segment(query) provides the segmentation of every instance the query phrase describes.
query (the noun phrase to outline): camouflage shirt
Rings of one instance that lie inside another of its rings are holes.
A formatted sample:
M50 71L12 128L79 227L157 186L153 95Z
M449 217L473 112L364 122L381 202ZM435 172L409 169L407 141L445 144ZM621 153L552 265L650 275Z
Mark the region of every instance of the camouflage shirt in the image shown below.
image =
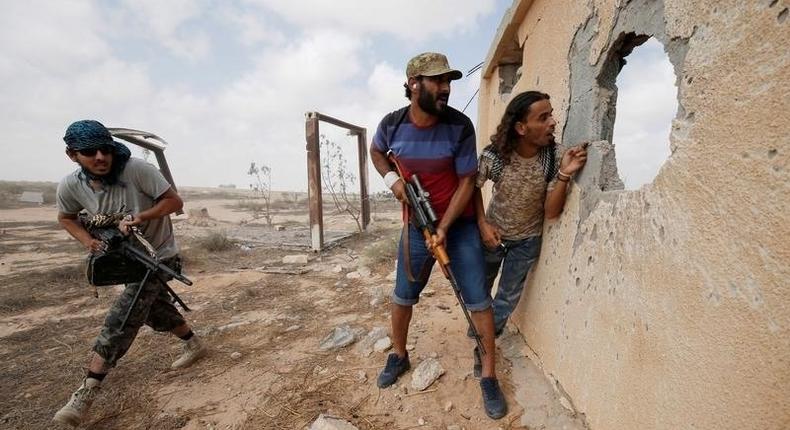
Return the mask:
M493 194L486 212L486 220L498 228L503 240L518 240L541 235L544 216L544 205L546 194L555 186L556 178L547 184L545 177L545 171L538 155L526 159L514 152L509 164L505 165L497 153L487 146L480 156L476 181L476 186L481 189L487 180L493 180Z

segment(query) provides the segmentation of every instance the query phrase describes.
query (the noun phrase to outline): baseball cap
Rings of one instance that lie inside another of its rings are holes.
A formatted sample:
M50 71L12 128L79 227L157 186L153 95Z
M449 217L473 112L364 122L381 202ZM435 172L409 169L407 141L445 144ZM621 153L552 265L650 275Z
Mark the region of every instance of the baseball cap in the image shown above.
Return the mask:
M451 80L455 80L459 79L464 75L458 70L450 68L448 61L446 56L440 53L426 52L413 57L407 64L406 71L407 78L422 76L436 76L448 74Z

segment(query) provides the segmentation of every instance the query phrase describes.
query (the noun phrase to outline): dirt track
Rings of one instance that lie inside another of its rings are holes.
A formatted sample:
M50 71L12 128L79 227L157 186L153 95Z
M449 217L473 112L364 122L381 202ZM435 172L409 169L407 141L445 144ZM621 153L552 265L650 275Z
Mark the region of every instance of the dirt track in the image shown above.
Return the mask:
M210 229L236 227L237 221L214 219L202 224L179 218L176 229L186 262L186 273L196 283L191 287L170 283L194 310L187 317L211 346L211 355L191 368L173 372L168 366L180 351L177 339L143 328L129 353L110 374L84 428L145 429L303 429L324 412L347 420L361 429L403 429L417 427L441 430L453 425L470 429L528 428L581 428L580 419L561 406L551 386L525 357L529 352L518 335L512 333L501 339L498 365L511 412L503 419L491 422L482 411L478 383L471 375L471 341L464 336L465 323L447 283L435 274L415 312L409 339L413 367L426 357L437 357L447 372L424 392L413 391L409 373L393 388L379 391L374 381L387 353L361 354L356 344L334 351L319 351L318 344L335 327L344 323L365 334L375 327L388 327L388 299L395 239L399 233L398 212L380 215L368 233L319 254L252 244L249 248L210 253L198 247L198 238ZM52 429L51 416L66 400L81 379L92 341L118 290L103 288L96 300L82 273L80 247L55 226L53 208L31 208L0 211L0 387L0 427L15 429ZM283 265L282 257L289 254L309 255L306 265ZM514 400L515 393L529 401L521 405ZM211 215L223 210L208 207ZM206 202L199 202L192 207L206 207ZM349 273L363 271L361 278Z

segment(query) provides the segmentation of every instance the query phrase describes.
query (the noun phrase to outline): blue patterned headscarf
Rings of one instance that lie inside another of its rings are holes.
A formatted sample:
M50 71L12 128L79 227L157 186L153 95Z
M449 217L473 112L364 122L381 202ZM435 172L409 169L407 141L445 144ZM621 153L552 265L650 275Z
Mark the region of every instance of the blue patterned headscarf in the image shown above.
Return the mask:
M112 185L118 182L118 178L132 154L126 145L114 140L110 132L104 125L97 121L93 120L82 120L72 123L67 129L63 139L69 149L77 151L86 149L99 148L103 146L110 146L115 149L113 157L112 167L109 173L101 177L97 177L83 168L82 173L86 180L99 180L108 185Z

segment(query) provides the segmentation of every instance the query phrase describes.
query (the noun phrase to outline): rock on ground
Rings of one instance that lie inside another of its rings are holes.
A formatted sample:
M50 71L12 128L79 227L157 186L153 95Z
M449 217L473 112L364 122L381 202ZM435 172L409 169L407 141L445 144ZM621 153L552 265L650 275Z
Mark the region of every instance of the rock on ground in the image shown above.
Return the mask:
M440 377L445 371L438 360L434 358L429 358L422 361L413 372L412 377L412 382L411 384L412 388L418 391L422 391L429 387L432 383Z
M392 347L392 342L391 340L388 336L386 337L378 340L373 346L373 350L376 352L382 352L386 351Z
M344 347L352 343L356 340L356 334L349 325L344 324L335 328L320 342L319 349L322 350L332 350Z
M361 340L356 346L356 352L361 356L369 356L373 352L374 346L378 341L382 339L387 337L387 328L378 326L380 327L375 327L368 333L366 337Z
M318 418L312 424L308 430L358 430L358 428L350 423L344 420L337 418L320 414Z
M307 264L309 261L309 257L306 255L302 254L300 255L290 255L284 256L282 260L283 264Z

